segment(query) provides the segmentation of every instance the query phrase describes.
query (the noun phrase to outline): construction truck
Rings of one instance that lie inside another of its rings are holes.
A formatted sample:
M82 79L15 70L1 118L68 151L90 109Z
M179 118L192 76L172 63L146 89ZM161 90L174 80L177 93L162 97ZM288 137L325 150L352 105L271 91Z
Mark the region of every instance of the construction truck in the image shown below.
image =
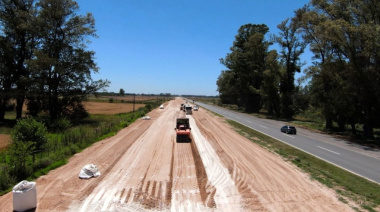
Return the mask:
M186 105L185 107L185 111L186 115L192 115L192 106L190 105Z
M176 142L189 142L191 141L190 134L191 130L189 120L188 118L177 118L176 124L176 128L174 128L176 131Z

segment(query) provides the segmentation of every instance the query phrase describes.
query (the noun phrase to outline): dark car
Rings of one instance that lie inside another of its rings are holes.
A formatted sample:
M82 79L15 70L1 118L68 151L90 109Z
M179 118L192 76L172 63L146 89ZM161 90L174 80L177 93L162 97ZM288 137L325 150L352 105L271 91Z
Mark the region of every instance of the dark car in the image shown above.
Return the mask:
M297 131L295 127L294 126L286 125L281 128L281 132L284 132L288 134L297 134Z

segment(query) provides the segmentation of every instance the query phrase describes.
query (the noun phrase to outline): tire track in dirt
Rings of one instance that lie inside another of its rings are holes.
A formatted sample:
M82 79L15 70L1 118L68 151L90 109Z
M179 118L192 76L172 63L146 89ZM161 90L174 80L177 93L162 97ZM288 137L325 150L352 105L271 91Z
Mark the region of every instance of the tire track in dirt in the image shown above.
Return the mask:
M191 142L191 147L195 165L196 169L196 174L197 178L198 186L200 190L201 199L205 206L210 208L214 208L215 206L214 196L215 192L208 192L206 187L208 182L208 179L206 171L202 161L197 147L195 143L196 142Z
M253 143L249 140L236 133L231 127L224 122L224 118L217 117L204 110L194 114L193 115L202 133L207 139L217 153L220 159L229 172L242 197L241 204L244 210L253 211L332 211L353 211L349 206L339 201L334 191L327 188L315 181L310 180L310 178L307 174L303 173L294 165L284 161L281 157L270 152ZM217 129L218 133L214 133Z
M199 174L203 168L199 155L194 157L194 146L190 143L175 143L175 131L170 129L174 129L176 118L184 114L167 106L166 109L136 141L132 145L112 168L106 175L93 190L84 200L75 202L70 208L71 211L90 211L147 210L196 211L208 209L204 205L204 201L206 200L205 189L202 190L200 186L205 184L204 180L200 182ZM204 173L201 178L207 178Z
M190 143L175 143L174 153L173 180L171 207L171 211L181 211L195 209L201 210L202 206L202 202L199 188L197 178L194 159L192 153L192 149Z
M195 143L198 149L200 157L202 160L207 176L208 181L206 185L206 190L210 197L215 203L214 207L219 211L233 211L237 210L239 211L243 209L241 203L241 196L228 170L221 162L218 155L213 148L202 134L198 128L194 119L192 116L188 116L190 120L190 124L192 128L192 134ZM206 205L211 203L206 201Z
M158 208L164 209L168 207L165 203L169 189L168 184L170 177L172 155L166 153L172 151L172 147L174 132L166 130L166 125L161 124L169 121L171 117L174 118L174 114L167 113L164 111L151 125L133 144L124 154L109 172L113 174L103 173L106 175L90 195L82 201L73 204L70 208L75 211L79 208L83 211L93 210L94 211L101 210L106 211L111 210L115 210L119 208L140 207L145 209Z

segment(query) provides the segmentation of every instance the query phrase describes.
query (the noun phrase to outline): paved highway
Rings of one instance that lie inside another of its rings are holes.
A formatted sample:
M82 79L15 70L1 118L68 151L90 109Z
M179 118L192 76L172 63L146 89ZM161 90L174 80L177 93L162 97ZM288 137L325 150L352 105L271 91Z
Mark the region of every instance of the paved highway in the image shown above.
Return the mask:
M350 143L350 142L337 139L327 135L312 132L308 130L297 128L297 135L287 134L280 132L280 128L284 125L285 122L257 118L243 113L240 113L219 107L198 102L195 103L200 106L219 114L227 118L242 124L253 129L294 147L317 157L325 161L340 167L355 174L374 182L380 184L380 149L370 149Z

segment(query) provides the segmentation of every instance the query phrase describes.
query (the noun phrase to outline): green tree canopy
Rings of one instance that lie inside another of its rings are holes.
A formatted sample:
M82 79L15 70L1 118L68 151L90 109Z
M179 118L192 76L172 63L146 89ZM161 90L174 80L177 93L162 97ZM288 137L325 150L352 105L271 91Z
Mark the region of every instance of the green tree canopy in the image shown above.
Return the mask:
M368 1L364 1L356 0L352 1L344 0L336 0L332 1L324 0L312 0L310 3L296 12L296 18L301 22L304 37L310 44L310 48L314 53L317 60L316 66L319 66L320 72L314 72L318 75L312 75L313 79L320 81L318 84L323 85L327 92L333 96L326 101L332 102L333 111L344 111L345 114L350 114L348 118L336 113L325 116L332 116L343 125L344 122L359 123L364 123L364 136L368 138L373 138L373 126L380 126L380 56L380 35L380 15L379 11L380 5L380 0ZM353 107L338 108L342 104L353 105ZM320 75L325 77L317 77Z
M271 43L265 39L265 35L270 29L264 24L257 25L255 24L247 24L240 27L236 36L232 47L230 48L231 52L223 59L221 59L221 63L229 69L223 72L219 78L217 83L218 87L218 91L223 92L221 95L222 101L238 101L236 103L240 106L244 107L247 112L258 112L261 107L261 97L260 93L263 77L263 73L265 69L265 60L268 54L268 49ZM232 83L231 84L220 87L219 86L226 82ZM234 94L238 95L234 98L231 98ZM227 100L222 98L229 98Z
M31 115L36 115L43 110L49 113L52 120L65 116L74 116L84 110L82 103L87 94L95 92L110 85L107 80L92 81L91 74L98 71L94 58L95 52L86 49L90 37L96 37L95 31L95 21L91 13L83 15L77 15L78 5L74 0L25 0L21 1L11 0L0 0L0 24L1 28L0 43L0 79L3 83L0 87L0 119L4 119L4 112L8 101L12 98L17 99L16 109L17 113L17 118L21 118L23 102L27 99L28 109Z

